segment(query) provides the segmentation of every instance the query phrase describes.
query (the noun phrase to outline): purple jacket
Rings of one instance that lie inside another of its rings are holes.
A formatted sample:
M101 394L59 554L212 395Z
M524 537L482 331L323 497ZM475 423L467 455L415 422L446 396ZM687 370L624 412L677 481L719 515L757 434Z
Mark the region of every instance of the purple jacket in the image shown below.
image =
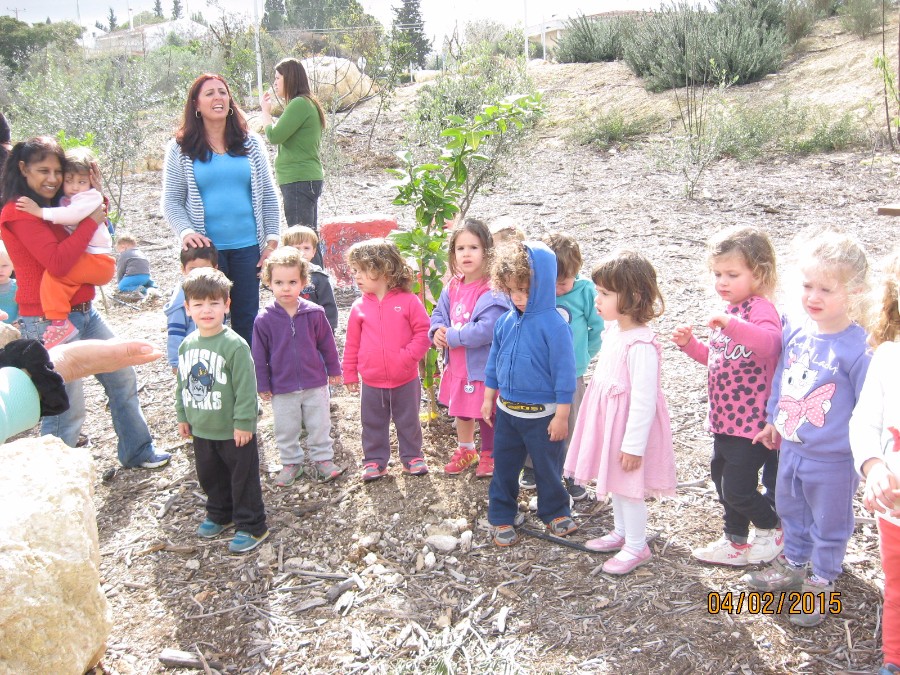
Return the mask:
M466 367L469 378L474 381L485 381L485 369L493 337L494 326L498 318L511 309L512 305L505 294L490 289L478 298L469 321L459 329L452 327L449 288L451 284L460 282L454 278L442 292L437 305L432 312L429 334L429 338L433 340L434 333L441 326L448 326L447 341L451 348L464 347L466 356ZM449 360L449 350L444 350L444 364Z
M297 313L292 317L275 301L264 307L256 317L253 330L252 353L256 371L258 391L283 394L325 386L329 376L341 375L341 367L332 331L322 307L299 297Z

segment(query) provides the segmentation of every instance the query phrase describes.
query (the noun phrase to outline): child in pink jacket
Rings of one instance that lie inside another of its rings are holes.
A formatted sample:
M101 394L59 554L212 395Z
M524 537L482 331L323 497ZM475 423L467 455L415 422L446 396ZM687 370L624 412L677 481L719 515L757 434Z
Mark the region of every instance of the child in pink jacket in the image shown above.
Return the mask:
M410 292L412 273L393 243L381 238L355 244L348 251L347 260L362 295L352 306L348 322L342 366L345 386L354 393L360 390L359 377L363 380L361 390L362 445L364 456L363 481L372 481L386 475L390 452L389 429L393 418L399 442L399 453L405 472L415 475L428 474L428 467L422 455L422 433L419 418L421 392L418 365L430 347L428 315L418 296Z

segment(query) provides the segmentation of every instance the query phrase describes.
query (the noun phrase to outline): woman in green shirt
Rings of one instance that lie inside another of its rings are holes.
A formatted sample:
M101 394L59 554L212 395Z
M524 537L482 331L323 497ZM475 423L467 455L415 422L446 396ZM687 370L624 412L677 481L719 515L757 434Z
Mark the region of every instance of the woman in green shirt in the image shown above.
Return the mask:
M326 124L325 116L321 106L311 91L306 71L300 61L294 58L285 58L276 65L273 89L276 96L285 101L284 111L276 124L272 117L273 98L268 91L261 98L262 117L267 139L278 148L275 163L276 178L282 193L285 216L288 225L306 225L317 232L317 201L322 192L323 172L319 152L321 136ZM312 262L322 267L323 247L320 240L319 248Z

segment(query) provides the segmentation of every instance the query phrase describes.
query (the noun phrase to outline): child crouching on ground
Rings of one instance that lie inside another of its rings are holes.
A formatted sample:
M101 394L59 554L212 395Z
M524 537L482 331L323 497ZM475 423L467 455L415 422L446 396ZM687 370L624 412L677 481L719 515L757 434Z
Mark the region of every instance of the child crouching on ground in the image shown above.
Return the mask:
M257 417L256 380L249 345L223 322L229 308L231 283L220 270L206 268L193 271L183 283L186 311L198 328L181 343L177 378L176 405L179 432L183 438L192 438L198 480L207 497L207 517L196 530L199 537L214 538L233 525L238 529L228 549L233 552L245 552L256 548L268 535L259 474L259 456L255 432Z
M70 340L77 336L78 330L68 318L71 308L71 300L84 284L103 285L111 280L115 271L115 261L112 255L112 243L110 234L105 223L100 223L82 255L64 277L55 277L45 270L41 281L40 296L44 315L50 322L42 338L46 349ZM77 225L103 206L105 200L98 190L99 178L96 174L96 160L89 148L79 147L67 151L63 177L63 196L59 207L42 208L28 197L20 197L17 201L17 209L47 221L64 226L71 234Z
M271 289L275 297L258 315L254 324L252 350L256 371L259 395L264 400L272 402L276 443L279 450L282 468L275 480L276 485L283 487L291 485L302 472L303 451L298 440L304 425L308 433L307 440L312 475L319 481L327 482L342 474L344 470L333 462L334 453L331 435L330 400L328 386L341 384L341 367L334 339L323 308L299 296L308 283L309 265L297 250L287 246L278 249L266 259L262 270L263 280Z
M309 264L309 271L307 285L302 291L300 297L321 306L324 310L333 334L338 326L338 313L331 281L326 271L321 267L311 262L318 250L319 238L314 230L306 226L297 225L289 228L281 235L281 246L290 246L296 248Z
M139 292L143 295L147 293L149 288L156 288L157 284L150 276L150 263L146 256L137 246L137 241L132 235L121 232L116 237L116 250L118 254L116 265L117 290L124 292Z
M390 456L390 421L394 422L398 437L400 458L405 472L415 475L428 474L428 467L422 454L422 432L419 419L421 392L418 365L430 347L429 332L430 321L424 306L417 296L409 291L412 281L412 272L394 243L383 239L374 239L354 244L347 253L347 261L362 296L352 305L348 322L342 366L345 385L350 393L360 391L359 378L362 377L361 398L362 445L364 456L363 481L372 481L387 475Z
M485 373L485 395L481 413L483 419L490 420L497 400L494 454L494 475L490 485L488 519L493 528L493 542L498 546L515 545L519 537L514 528L518 508L519 478L527 454L531 457L535 470L538 498L537 514L554 536L566 536L578 528L571 516L569 496L561 480L570 408L575 388L575 358L571 328L556 309L557 256L541 242L511 243L499 251L492 268L492 280L494 287L507 293L515 307L497 320Z

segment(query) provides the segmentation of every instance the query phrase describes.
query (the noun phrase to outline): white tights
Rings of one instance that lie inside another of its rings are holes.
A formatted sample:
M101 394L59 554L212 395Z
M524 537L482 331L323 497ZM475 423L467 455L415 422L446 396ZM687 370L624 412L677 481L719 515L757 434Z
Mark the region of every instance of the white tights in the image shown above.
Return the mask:
M635 499L612 493L611 498L613 508L615 532L625 538L625 548L630 552L635 553L643 551L646 544L646 534L647 510L645 501L641 499Z

